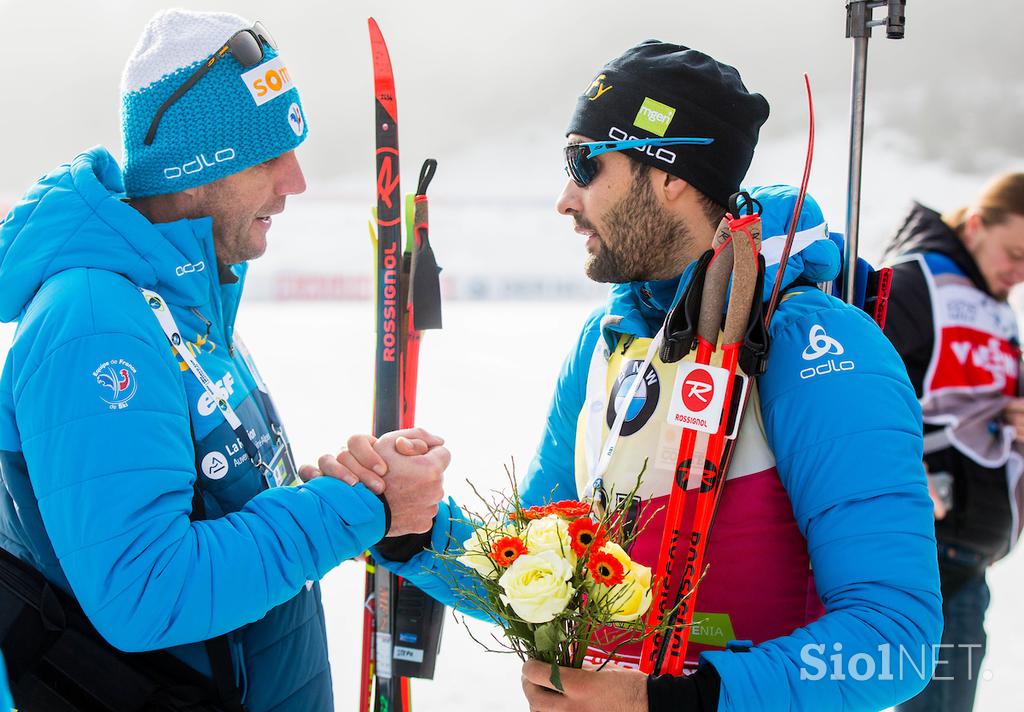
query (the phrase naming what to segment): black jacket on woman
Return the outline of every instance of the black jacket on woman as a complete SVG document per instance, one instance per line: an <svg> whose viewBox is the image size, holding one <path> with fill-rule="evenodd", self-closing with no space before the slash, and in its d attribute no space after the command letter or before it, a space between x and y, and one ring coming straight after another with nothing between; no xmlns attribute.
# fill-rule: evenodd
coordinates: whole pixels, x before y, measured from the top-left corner
<svg viewBox="0 0 1024 712"><path fill-rule="evenodd" d="M1016 541L1019 530L1021 496L1020 475L1024 462L1011 429L1000 416L1008 401L1019 394L1020 352L1016 318L1008 303L992 296L978 266L958 235L943 222L937 212L916 203L887 249L886 260L895 270L885 332L900 353L922 405L925 440L925 462L930 474L951 482L951 506L943 519L935 521L944 596L953 594L963 582L1006 554Z"/></svg>

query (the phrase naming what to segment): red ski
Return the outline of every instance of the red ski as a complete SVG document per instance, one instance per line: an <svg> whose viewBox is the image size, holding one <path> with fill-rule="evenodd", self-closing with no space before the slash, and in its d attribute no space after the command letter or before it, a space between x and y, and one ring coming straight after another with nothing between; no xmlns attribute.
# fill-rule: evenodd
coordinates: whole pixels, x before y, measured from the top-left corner
<svg viewBox="0 0 1024 712"><path fill-rule="evenodd" d="M377 330L373 432L378 437L390 431L414 426L420 338L422 330L441 327L438 269L429 243L426 192L437 165L432 158L425 162L415 197L410 198L405 218L411 221L406 244L402 250L402 220L395 84L388 51L376 21L368 19L374 70L377 167L375 225L370 226L376 249L376 322ZM378 567L368 553L366 560L366 581L359 706L361 712L409 712L411 708L409 677L432 678L439 644L444 607L411 584Z"/></svg>

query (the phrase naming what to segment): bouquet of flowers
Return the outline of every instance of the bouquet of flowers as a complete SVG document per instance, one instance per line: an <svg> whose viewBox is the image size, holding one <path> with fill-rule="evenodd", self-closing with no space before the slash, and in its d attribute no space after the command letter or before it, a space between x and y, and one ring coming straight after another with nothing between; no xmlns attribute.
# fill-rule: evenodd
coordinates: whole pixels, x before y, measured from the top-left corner
<svg viewBox="0 0 1024 712"><path fill-rule="evenodd" d="M606 642L611 628L613 652L623 645L663 631L661 627L651 630L643 621L652 601L651 569L632 560L626 550L639 532L626 515L634 493L619 499L619 506L607 510L588 501L567 500L523 509L513 482L512 494L491 502L480 496L488 511L482 516L472 513L474 530L462 546L462 554L443 555L470 568L473 588L454 582L455 589L470 604L488 614L504 629L506 648L525 660L530 658L552 663L552 682L560 689L558 666L581 668L593 633L602 628Z"/></svg>

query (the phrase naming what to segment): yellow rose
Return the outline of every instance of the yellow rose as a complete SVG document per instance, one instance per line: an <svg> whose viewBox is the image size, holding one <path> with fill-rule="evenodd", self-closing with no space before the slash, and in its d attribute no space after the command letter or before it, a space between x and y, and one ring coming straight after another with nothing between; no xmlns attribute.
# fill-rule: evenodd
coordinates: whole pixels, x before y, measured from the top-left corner
<svg viewBox="0 0 1024 712"><path fill-rule="evenodd" d="M481 527L474 530L470 538L463 543L464 554L458 557L457 561L472 569L485 578L496 579L501 575L502 570L491 557L491 549L494 542L503 535L501 531L491 531L486 527Z"/></svg>
<svg viewBox="0 0 1024 712"><path fill-rule="evenodd" d="M650 568L632 561L626 552L617 544L609 542L602 547L601 551L612 555L622 564L624 577L621 583L611 586L594 583L595 601L612 620L626 622L635 621L646 613L652 603L651 578L652 574Z"/></svg>
<svg viewBox="0 0 1024 712"><path fill-rule="evenodd" d="M575 589L570 585L575 568L565 559L550 550L535 554L525 554L516 559L500 578L498 583L504 591L500 599L525 621L538 624L549 622L562 612L575 593Z"/></svg>
<svg viewBox="0 0 1024 712"><path fill-rule="evenodd" d="M522 537L527 545L531 554L535 554L545 551L551 551L561 558L566 559L573 568L577 565L577 557L571 547L571 541L568 531L568 522L560 516L553 514L539 519L530 521Z"/></svg>

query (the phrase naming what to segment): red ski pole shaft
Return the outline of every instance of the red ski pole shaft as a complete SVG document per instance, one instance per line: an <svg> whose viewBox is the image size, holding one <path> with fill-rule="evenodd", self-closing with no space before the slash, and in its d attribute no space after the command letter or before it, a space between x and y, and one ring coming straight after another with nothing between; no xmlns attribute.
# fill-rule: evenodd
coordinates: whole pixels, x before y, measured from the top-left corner
<svg viewBox="0 0 1024 712"><path fill-rule="evenodd" d="M415 418L419 357L422 332L415 327L415 306L413 298L407 298L406 316L405 320L406 346L402 371L402 387L401 428L414 428ZM409 261L409 294L412 295L412 278L415 273L416 265L415 261L418 250L428 229L428 197L424 194L418 194L414 200L414 209L413 226L414 241Z"/></svg>
<svg viewBox="0 0 1024 712"><path fill-rule="evenodd" d="M652 629L660 625L669 607L670 598L669 587L676 551L680 541L680 529L685 501L685 490L688 472L700 438L707 435L692 428L683 428L674 479L670 492L664 529L653 574L654 586L652 607L647 619L648 628ZM724 218L715 236L713 244L715 252L707 268L702 294L701 311L698 326L698 344L695 363L710 364L721 322L722 310L732 265L729 224ZM661 635L651 635L644 639L641 655L641 670L649 673L653 670L656 652L661 642Z"/></svg>
<svg viewBox="0 0 1024 712"><path fill-rule="evenodd" d="M733 255L733 274L723 338L723 356L722 367L729 372L725 398L726 408L717 431L708 441L706 460L712 465L710 477L705 477L698 492L688 555L680 588L681 594L694 590L700 577L713 517L727 474L721 464L730 420L739 356L754 299L761 296L754 293L758 272L758 255L761 239L761 225L759 216L755 214L730 220ZM694 600L689 600L685 606L680 607L667 649L666 663L661 672L677 675L682 671L695 609Z"/></svg>
<svg viewBox="0 0 1024 712"><path fill-rule="evenodd" d="M808 188L810 173L813 160L815 129L815 121L813 99L808 76L805 72L804 76L808 105L808 144L806 152L805 165L801 183L779 265L770 299L765 314L765 324L769 324L780 299L780 291L784 278L786 268Z"/></svg>

